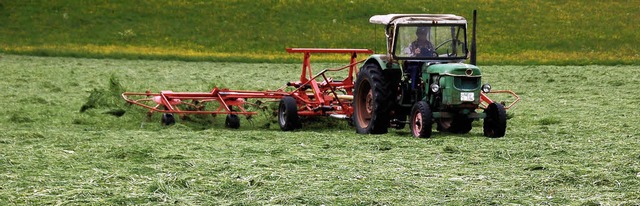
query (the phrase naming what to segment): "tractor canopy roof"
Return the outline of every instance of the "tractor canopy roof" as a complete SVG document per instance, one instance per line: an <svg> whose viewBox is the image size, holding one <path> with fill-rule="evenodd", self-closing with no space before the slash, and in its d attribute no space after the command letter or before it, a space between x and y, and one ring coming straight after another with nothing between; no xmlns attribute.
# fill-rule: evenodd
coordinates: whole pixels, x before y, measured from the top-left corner
<svg viewBox="0 0 640 206"><path fill-rule="evenodd" d="M388 14L386 15L375 15L370 18L370 23L387 25L392 24L466 24L466 21L464 17L459 16L451 14Z"/></svg>

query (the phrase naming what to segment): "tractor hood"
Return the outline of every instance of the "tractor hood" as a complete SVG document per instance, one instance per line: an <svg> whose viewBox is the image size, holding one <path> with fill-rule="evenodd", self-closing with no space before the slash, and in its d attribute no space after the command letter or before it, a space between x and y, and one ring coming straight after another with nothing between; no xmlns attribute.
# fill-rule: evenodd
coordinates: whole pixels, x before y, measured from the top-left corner
<svg viewBox="0 0 640 206"><path fill-rule="evenodd" d="M450 63L448 64L435 64L426 66L426 72L432 74L436 73L440 75L459 76L470 76L477 77L481 76L481 71L477 66L469 64L459 63Z"/></svg>

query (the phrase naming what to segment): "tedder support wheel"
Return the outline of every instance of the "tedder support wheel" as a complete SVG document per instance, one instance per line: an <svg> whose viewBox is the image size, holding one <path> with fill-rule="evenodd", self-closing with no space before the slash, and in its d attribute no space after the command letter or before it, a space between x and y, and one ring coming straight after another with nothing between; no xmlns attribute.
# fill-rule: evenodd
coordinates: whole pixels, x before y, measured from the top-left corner
<svg viewBox="0 0 640 206"><path fill-rule="evenodd" d="M171 113L163 113L161 119L161 121L162 125L166 125L166 126L175 124L175 119L173 114Z"/></svg>
<svg viewBox="0 0 640 206"><path fill-rule="evenodd" d="M229 114L226 116L225 123L225 127L233 129L238 129L240 126L240 119L238 115L234 114Z"/></svg>
<svg viewBox="0 0 640 206"><path fill-rule="evenodd" d="M278 122L281 130L286 131L290 131L298 128L300 124L300 120L298 114L297 102L293 97L287 96L282 98L279 104L278 115Z"/></svg>
<svg viewBox="0 0 640 206"><path fill-rule="evenodd" d="M485 109L486 117L483 124L484 135L488 137L497 138L505 136L507 122L506 111L502 105L497 103L492 103Z"/></svg>
<svg viewBox="0 0 640 206"><path fill-rule="evenodd" d="M385 81L381 68L376 64L365 64L358 73L355 85L355 92L353 104L354 110L354 114L353 118L357 133L364 134L383 134L388 132L388 128L390 124L389 110L390 104L394 97L390 97L390 91L387 80Z"/></svg>
<svg viewBox="0 0 640 206"><path fill-rule="evenodd" d="M413 106L411 116L410 126L411 132L414 137L424 138L428 138L431 136L432 128L432 115L431 110L428 104L424 101L419 101Z"/></svg>

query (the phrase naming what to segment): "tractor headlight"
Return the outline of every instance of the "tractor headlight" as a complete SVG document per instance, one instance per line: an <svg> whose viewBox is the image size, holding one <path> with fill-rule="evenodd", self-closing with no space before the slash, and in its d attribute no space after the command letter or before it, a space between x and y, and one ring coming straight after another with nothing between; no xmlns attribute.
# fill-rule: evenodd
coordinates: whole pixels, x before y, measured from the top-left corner
<svg viewBox="0 0 640 206"><path fill-rule="evenodd" d="M488 84L483 84L482 87L482 91L485 93L489 93L491 90L491 85L487 83Z"/></svg>
<svg viewBox="0 0 640 206"><path fill-rule="evenodd" d="M434 83L430 85L430 90L434 93L436 93L440 90L440 86L438 84Z"/></svg>

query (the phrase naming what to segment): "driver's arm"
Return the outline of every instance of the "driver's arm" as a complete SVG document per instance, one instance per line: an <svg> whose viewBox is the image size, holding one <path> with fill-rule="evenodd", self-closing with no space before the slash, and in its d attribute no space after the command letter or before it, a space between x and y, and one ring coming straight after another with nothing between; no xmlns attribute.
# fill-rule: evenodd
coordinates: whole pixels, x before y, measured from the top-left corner
<svg viewBox="0 0 640 206"><path fill-rule="evenodd" d="M411 45L410 45L406 47L402 50L402 54L406 56L415 56L414 52L411 49Z"/></svg>

